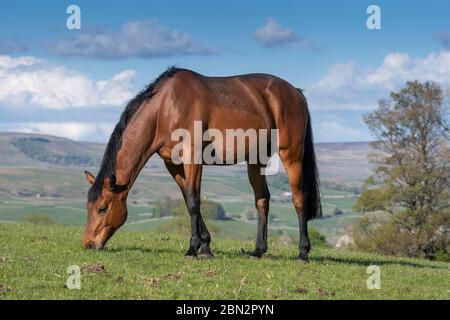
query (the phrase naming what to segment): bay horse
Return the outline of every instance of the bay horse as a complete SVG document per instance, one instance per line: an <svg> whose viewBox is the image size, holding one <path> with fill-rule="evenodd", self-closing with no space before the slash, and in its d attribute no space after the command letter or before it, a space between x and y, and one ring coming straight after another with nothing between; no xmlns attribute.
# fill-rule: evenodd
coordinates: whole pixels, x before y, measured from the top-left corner
<svg viewBox="0 0 450 320"><path fill-rule="evenodd" d="M214 128L224 132L228 129L278 129L278 153L286 171L292 193L292 199L299 221L300 245L299 260L307 263L310 246L307 225L308 220L321 216L321 208L318 173L312 135L311 120L306 99L302 92L284 80L268 74L250 74L225 77L208 77L186 69L170 67L128 103L109 139L97 177L85 170L86 177L91 186L88 192L87 206L88 216L82 244L87 249L101 249L118 228L124 224L127 218L126 200L130 190L138 175L150 157L156 153L162 158L168 171L178 185L184 198L191 219L191 238L186 257L197 257L199 249L203 257L212 257L210 246L211 238L200 212L202 163L175 163L172 159L172 150L179 141L172 141L170 133L181 127L191 132L195 121L201 121L203 130ZM267 250L267 229L270 195L265 176L261 172L264 163L247 164L248 178L254 193L258 219L256 246L250 256L260 258ZM246 145L244 152L248 153L250 146Z"/></svg>

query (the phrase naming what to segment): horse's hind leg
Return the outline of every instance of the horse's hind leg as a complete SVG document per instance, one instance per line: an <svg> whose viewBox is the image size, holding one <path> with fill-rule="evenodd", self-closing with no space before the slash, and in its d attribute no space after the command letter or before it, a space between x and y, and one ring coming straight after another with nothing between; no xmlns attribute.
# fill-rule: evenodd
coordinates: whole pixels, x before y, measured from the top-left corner
<svg viewBox="0 0 450 320"><path fill-rule="evenodd" d="M200 254L205 257L211 257L213 256L210 249L210 245L211 238L200 212L200 190L202 170L201 165L176 165L170 162L165 162L167 169L179 186L181 190L187 206L191 220L191 234L190 245L186 255L188 257L196 257L198 249L200 248Z"/></svg>
<svg viewBox="0 0 450 320"><path fill-rule="evenodd" d="M249 180L254 192L255 198L255 204L258 214L258 226L256 244L256 248L251 254L252 257L260 258L267 250L267 238L268 218L270 195L267 185L266 181L266 177L260 173L261 166L252 164L248 164L248 176Z"/></svg>
<svg viewBox="0 0 450 320"><path fill-rule="evenodd" d="M287 150L282 150L280 153L280 157L283 161L289 181L292 193L292 199L299 221L300 243L300 250L299 259L303 262L309 262L310 240L309 240L307 224L307 217L304 208L304 198L302 192L302 184L303 180L302 163L300 159L294 157L294 161Z"/></svg>

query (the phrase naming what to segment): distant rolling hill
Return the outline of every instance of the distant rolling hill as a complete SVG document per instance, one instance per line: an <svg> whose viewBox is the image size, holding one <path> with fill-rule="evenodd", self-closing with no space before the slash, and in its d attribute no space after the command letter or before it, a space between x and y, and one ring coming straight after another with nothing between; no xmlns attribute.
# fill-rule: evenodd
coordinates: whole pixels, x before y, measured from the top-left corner
<svg viewBox="0 0 450 320"><path fill-rule="evenodd" d="M98 167L106 145L98 143L80 142L60 137L36 134L16 133L0 133L0 166L44 166L50 165L80 167ZM368 142L348 142L344 143L322 143L316 144L316 150L319 163L320 174L322 179L328 179L343 183L363 181L371 173L371 167L367 161L367 157L371 150ZM244 165L231 167L210 168L210 170L237 172L245 169ZM163 169L164 165L157 155L150 160L148 167Z"/></svg>
<svg viewBox="0 0 450 320"><path fill-rule="evenodd" d="M55 165L60 166L83 167L97 167L100 165L105 147L105 144L97 143L75 141L65 138L47 135L22 133L4 133L0 132L0 166L18 165L31 166L48 166Z"/></svg>
<svg viewBox="0 0 450 320"><path fill-rule="evenodd" d="M0 133L0 165L23 165L27 166L40 165L85 165L90 166L97 165L101 159L101 155L105 146L101 144L78 142L59 137L44 135L17 133Z"/></svg>
<svg viewBox="0 0 450 320"><path fill-rule="evenodd" d="M74 225L84 224L86 218L85 203L88 186L83 171L87 168L96 174L105 148L104 144L80 142L64 138L45 135L18 133L0 133L0 222L10 222L19 221L29 214L44 215L59 223ZM352 143L318 143L316 148L322 185L324 214L331 218L314 221L311 225L332 240L359 215L351 212L359 188L372 170L366 158L371 150L368 142ZM222 236L242 239L253 238L257 222L247 220L245 212L253 209L253 194L247 178L245 165L221 167L213 166L204 169L202 195L223 204L226 211L234 220L213 222L220 227ZM166 170L162 161L158 156L154 156L140 175L129 197L129 215L126 228L136 230L150 230L168 221L152 219L153 201L168 195L174 198L181 198L181 193ZM298 234L298 222L288 195L289 188L286 176L282 173L268 179L272 198L270 227L278 232L285 232L295 238ZM333 216L337 208L342 214Z"/></svg>

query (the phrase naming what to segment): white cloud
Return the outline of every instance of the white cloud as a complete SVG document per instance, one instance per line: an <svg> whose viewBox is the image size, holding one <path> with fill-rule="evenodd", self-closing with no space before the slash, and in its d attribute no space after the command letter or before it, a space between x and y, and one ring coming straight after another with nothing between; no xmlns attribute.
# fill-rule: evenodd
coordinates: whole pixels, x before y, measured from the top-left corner
<svg viewBox="0 0 450 320"><path fill-rule="evenodd" d="M40 60L36 58L29 56L16 57L12 57L8 55L0 55L0 72L16 68L20 66L31 66L40 63Z"/></svg>
<svg viewBox="0 0 450 320"><path fill-rule="evenodd" d="M253 35L253 38L260 42L263 46L268 47L273 47L280 46L293 43L299 43L303 41L303 39L290 29L286 27L282 26L272 17L268 17L265 24L259 28L257 30Z"/></svg>
<svg viewBox="0 0 450 320"><path fill-rule="evenodd" d="M30 123L12 123L0 125L2 131L14 132L31 133L53 135L81 141L98 141L105 142L114 128L114 123L92 123L70 122L63 122L59 123L53 122L34 122Z"/></svg>
<svg viewBox="0 0 450 320"><path fill-rule="evenodd" d="M133 96L132 81L135 75L135 70L126 70L119 73L107 80L94 81L84 74L66 68L62 66L51 64L33 57L22 57L0 56L0 104L15 106L35 106L52 109L61 109L71 107L106 106L115 106L122 105Z"/></svg>
<svg viewBox="0 0 450 320"><path fill-rule="evenodd" d="M374 108L376 106L378 99L387 97L390 91L396 90L405 84L406 81L412 80L427 81L431 80L440 83L445 91L450 84L450 51L443 51L436 53L430 53L426 58L411 58L408 54L402 53L391 53L385 56L383 63L374 70L364 70L357 68L355 62L351 61L334 65L322 79L308 88L306 92L310 101L310 105L318 110L322 110L329 109L334 110L338 109L347 110L366 110Z"/></svg>
<svg viewBox="0 0 450 320"><path fill-rule="evenodd" d="M155 18L142 21L131 21L124 24L120 31L116 32L111 30L86 31L82 30L75 36L60 41L50 48L52 52L59 55L70 56L83 56L104 59L122 59L134 57L147 58L164 57L176 55L214 54L217 50L204 47L192 39L191 35L163 26Z"/></svg>

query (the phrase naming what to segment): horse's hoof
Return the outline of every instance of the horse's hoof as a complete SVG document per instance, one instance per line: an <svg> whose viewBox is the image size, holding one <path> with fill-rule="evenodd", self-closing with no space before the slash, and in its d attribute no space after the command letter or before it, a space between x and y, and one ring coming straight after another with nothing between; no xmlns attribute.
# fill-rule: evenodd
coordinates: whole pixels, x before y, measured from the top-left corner
<svg viewBox="0 0 450 320"><path fill-rule="evenodd" d="M309 264L309 262L310 262L308 258L307 260L301 259L300 258L298 259L299 263L304 264Z"/></svg>
<svg viewBox="0 0 450 320"><path fill-rule="evenodd" d="M298 258L298 261L301 263L308 263L310 262L308 254L300 254Z"/></svg>
<svg viewBox="0 0 450 320"><path fill-rule="evenodd" d="M251 253L249 257L252 259L258 259L262 258L263 254L264 253L257 251L255 251Z"/></svg>
<svg viewBox="0 0 450 320"><path fill-rule="evenodd" d="M185 257L192 259L193 259L197 258L198 254L197 248L196 248L192 246L190 246L185 255Z"/></svg>
<svg viewBox="0 0 450 320"><path fill-rule="evenodd" d="M210 248L208 247L210 246L202 246L200 249L199 256L201 256L203 258L212 258L213 256L213 255Z"/></svg>

